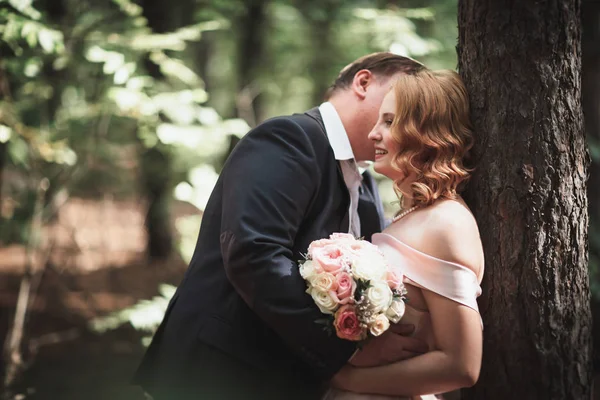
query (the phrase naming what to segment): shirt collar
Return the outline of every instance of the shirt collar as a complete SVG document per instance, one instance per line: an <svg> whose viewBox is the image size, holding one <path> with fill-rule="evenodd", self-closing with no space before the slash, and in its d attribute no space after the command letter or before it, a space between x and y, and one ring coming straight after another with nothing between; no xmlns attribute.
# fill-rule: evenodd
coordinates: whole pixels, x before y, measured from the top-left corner
<svg viewBox="0 0 600 400"><path fill-rule="evenodd" d="M333 149L335 158L339 161L344 160L348 160L353 162L356 164L358 172L362 175L363 172L369 168L370 162L356 162L352 148L345 129L341 120L334 106L329 102L324 102L319 107L319 111L321 115L325 129L330 145Z"/></svg>
<svg viewBox="0 0 600 400"><path fill-rule="evenodd" d="M325 129L330 145L333 149L336 160L354 160L354 156L350 142L348 138L347 133L339 116L334 106L329 102L324 102L319 107Z"/></svg>

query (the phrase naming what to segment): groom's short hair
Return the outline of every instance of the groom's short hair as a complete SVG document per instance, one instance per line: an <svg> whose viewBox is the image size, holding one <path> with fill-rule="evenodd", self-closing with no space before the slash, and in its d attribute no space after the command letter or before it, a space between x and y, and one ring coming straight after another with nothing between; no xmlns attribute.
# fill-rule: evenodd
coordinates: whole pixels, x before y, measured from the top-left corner
<svg viewBox="0 0 600 400"><path fill-rule="evenodd" d="M411 58L387 52L380 52L367 55L360 58L343 68L334 83L326 90L325 99L327 100L336 92L350 87L356 73L362 70L369 70L376 76L390 77L398 73L413 74L427 68L423 64Z"/></svg>

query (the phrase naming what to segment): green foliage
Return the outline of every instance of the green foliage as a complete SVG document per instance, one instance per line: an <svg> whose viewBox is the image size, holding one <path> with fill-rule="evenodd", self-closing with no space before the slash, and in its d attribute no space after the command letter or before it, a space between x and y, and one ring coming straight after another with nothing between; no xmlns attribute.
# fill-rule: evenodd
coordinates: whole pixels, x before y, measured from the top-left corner
<svg viewBox="0 0 600 400"><path fill-rule="evenodd" d="M241 137L250 128L244 120L222 118L238 115L239 99L237 91L239 40L247 34L239 22L247 13L250 2L242 0L215 0L196 8L193 1L177 0L191 7L191 18L181 18L174 7L164 7L164 18L173 21L168 32L156 33L151 30L144 8L133 0L114 0L107 2L80 0L33 1L29 0L0 0L0 50L3 56L0 62L0 143L6 143L8 162L3 167L11 178L3 182L3 203L12 205L2 207L0 242L26 241L34 194L41 179L49 178L50 188L44 211L48 218L52 213L53 198L57 193L93 197L109 193L122 198L139 194L140 169L144 170L146 183L153 177L165 182L175 198L188 202L203 210L234 137ZM267 23L263 28L266 52L258 64L253 90L263 99L266 116L297 112L315 105L322 91L348 61L370 52L391 49L417 58L433 57L454 48L439 37L422 37L423 26L450 26L456 14L441 22L452 1L442 0L401 9L382 5L375 1L277 1L266 1ZM189 259L200 217L176 222L181 239L181 251ZM142 161L150 149L155 149L169 160L170 168Z"/></svg>
<svg viewBox="0 0 600 400"><path fill-rule="evenodd" d="M414 57L420 57L440 50L441 46L436 40L423 38L417 34L415 25L411 19L433 20L434 15L431 9L383 10L368 8L356 8L353 13L357 20L351 22L350 29L359 36L368 38L368 43L374 48L382 50L389 50L396 53Z"/></svg>
<svg viewBox="0 0 600 400"><path fill-rule="evenodd" d="M184 181L189 169L207 162L214 163L227 149L227 136L243 134L248 128L244 121L222 119L213 108L201 105L208 100L203 81L182 57L189 42L199 40L204 32L225 28L228 21L205 21L181 27L169 33L159 34L151 32L139 6L128 0L114 0L114 4L108 5L90 1L76 2L87 11L80 14L67 8L62 20L53 20L42 10L34 9L28 1L10 1L11 8L3 8L0 12L1 44L8 54L0 63L7 89L0 104L0 141L7 144L9 164L5 166L15 176L28 176L33 179L13 179L4 183L3 194L15 206L2 215L3 230L0 234L0 242L27 241L26 228L32 212L30 202L19 200L31 197L40 179L49 178L55 194L65 187L72 195L97 196L106 192L128 197L136 192L136 165L131 163L143 149L159 146L179 160L174 174ZM156 65L165 78L159 81L148 74L145 67L148 58Z"/></svg>
<svg viewBox="0 0 600 400"><path fill-rule="evenodd" d="M315 90L322 90L334 80L340 70L350 61L366 54L378 51L391 51L417 58L427 55L435 56L444 46L437 40L422 37L418 33L414 20L435 20L434 10L430 8L409 9L387 8L377 8L375 2L330 0L325 2L300 1L294 2L272 2L269 7L270 30L274 33L266 38L269 56L275 61L264 63L265 80L259 81L268 98L267 115L276 115L296 112L314 106L322 97L313 95Z"/></svg>
<svg viewBox="0 0 600 400"><path fill-rule="evenodd" d="M132 306L110 314L106 316L97 318L91 321L89 325L90 329L97 333L103 333L109 330L113 330L125 324L130 323L135 329L146 333L142 340L144 345L149 345L152 336L160 324L167 309L170 300L174 294L176 289L173 285L162 284L158 287L160 295L154 297L150 300L142 300Z"/></svg>

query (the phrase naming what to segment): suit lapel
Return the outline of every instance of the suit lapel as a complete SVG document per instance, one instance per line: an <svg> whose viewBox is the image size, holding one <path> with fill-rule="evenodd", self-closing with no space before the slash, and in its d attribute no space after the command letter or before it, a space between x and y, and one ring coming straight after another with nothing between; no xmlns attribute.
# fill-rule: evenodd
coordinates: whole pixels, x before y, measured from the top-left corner
<svg viewBox="0 0 600 400"><path fill-rule="evenodd" d="M335 163L337 170L338 180L345 196L346 202L347 202L346 211L342 219L341 227L340 228L343 232L347 232L349 229L349 218L350 194L348 189L346 185L342 169L340 163L336 159ZM323 121L320 113L317 107L315 107L304 113L316 121L317 121L321 129L322 134L327 135ZM332 151L332 157L333 155L333 149Z"/></svg>

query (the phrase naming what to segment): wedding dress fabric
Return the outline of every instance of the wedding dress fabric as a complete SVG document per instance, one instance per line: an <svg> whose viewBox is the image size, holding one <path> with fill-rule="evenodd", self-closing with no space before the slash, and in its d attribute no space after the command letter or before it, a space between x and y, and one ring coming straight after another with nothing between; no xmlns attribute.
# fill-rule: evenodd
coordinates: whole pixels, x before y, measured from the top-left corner
<svg viewBox="0 0 600 400"><path fill-rule="evenodd" d="M378 233L373 235L372 242L379 247L385 256L390 266L403 274L405 283L436 293L479 312L476 299L481 293L480 285L482 273L478 276L470 269L461 265L436 258L419 251L411 247L386 233ZM415 329L412 336L419 338L429 345L430 350L435 349L435 344L430 315L427 311L421 311L414 308L407 302L406 310L401 322L414 325ZM368 394L360 394L334 389L330 389L323 400L430 400L443 398L432 394L408 397L398 397Z"/></svg>

